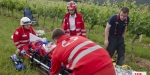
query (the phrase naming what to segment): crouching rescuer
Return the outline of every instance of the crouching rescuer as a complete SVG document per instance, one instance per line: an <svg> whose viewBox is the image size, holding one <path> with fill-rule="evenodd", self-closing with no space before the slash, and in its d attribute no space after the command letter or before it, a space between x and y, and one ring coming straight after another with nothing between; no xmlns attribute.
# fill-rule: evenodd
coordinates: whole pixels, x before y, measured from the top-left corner
<svg viewBox="0 0 150 75"><path fill-rule="evenodd" d="M23 48L28 45L29 45L30 40L29 39L29 34L31 33L35 35L36 35L35 31L34 30L31 26L31 20L27 17L23 17L22 19L21 17L20 24L21 26L14 31L13 38L14 43L18 49L16 50L16 54L24 53L25 51L26 50L28 49L23 50L25 49Z"/></svg>
<svg viewBox="0 0 150 75"><path fill-rule="evenodd" d="M59 73L61 69L62 63L65 66L68 71L69 69L70 75L116 75L112 61L107 51L99 45L98 45L92 41L84 37L80 36L69 36L65 35L65 33L62 29L56 28L58 29L53 30L52 34L52 38L56 44L56 46L54 50L53 51L51 62L52 62L50 71L50 75L59 75Z"/></svg>

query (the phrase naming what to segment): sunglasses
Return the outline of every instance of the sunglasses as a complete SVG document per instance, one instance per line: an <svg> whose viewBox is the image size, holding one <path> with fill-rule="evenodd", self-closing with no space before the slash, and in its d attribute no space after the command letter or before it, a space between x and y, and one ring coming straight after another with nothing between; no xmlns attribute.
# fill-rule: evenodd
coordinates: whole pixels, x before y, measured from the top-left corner
<svg viewBox="0 0 150 75"><path fill-rule="evenodd" d="M30 21L25 21L27 22L23 22L23 24L30 24L32 22Z"/></svg>

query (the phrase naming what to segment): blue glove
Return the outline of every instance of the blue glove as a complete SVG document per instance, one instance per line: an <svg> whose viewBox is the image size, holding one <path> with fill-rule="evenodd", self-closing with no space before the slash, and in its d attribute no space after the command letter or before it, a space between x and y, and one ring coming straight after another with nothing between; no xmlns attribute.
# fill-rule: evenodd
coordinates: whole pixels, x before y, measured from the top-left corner
<svg viewBox="0 0 150 75"><path fill-rule="evenodd" d="M23 49L21 52L21 54L25 54L27 52Z"/></svg>

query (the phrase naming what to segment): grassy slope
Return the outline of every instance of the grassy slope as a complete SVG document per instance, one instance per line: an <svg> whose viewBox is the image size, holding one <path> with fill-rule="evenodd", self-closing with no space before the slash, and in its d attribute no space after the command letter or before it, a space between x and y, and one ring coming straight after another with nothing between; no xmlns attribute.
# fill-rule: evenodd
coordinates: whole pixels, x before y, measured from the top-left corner
<svg viewBox="0 0 150 75"><path fill-rule="evenodd" d="M29 63L30 62L25 60L25 62L24 62L27 67L28 68L24 71L20 72L16 71L9 57L15 52L16 48L13 43L11 39L10 38L10 37L15 29L15 28L19 26L19 21L10 17L0 16L1 17L0 20L1 24L0 25L1 31L0 29L1 34L0 36L1 40L0 38L1 43L0 46L1 50L0 57L1 55L0 60L0 68L3 68L0 71L0 75L9 75L7 74L16 75L38 75L39 73L33 70L29 69L30 68ZM92 30L90 35L87 33L90 37L90 39L94 41L104 47L103 43L104 37L104 28L102 28L99 26L95 26L93 30ZM149 59L150 57L149 52L150 46L147 46L149 45L142 43L140 45L138 41L136 41L135 48L134 52L136 56L138 56ZM38 27L33 27L36 29L44 29L46 33L47 34L43 37L45 37L50 40L51 40L50 37L49 39L51 30L50 26L52 26L52 22L50 20L50 19L46 21L46 27L44 27L42 26L43 22L42 21L38 22L40 23L40 26ZM127 36L126 41L126 46L127 44L126 49L127 55L129 55L129 52L131 48L130 49L131 45L130 47L131 43L132 42L127 39L129 39ZM129 65L133 67L133 69L140 71L145 70L143 69L138 69L137 66L135 66L133 62L131 63L128 62ZM53 28L57 28L60 27L60 21L57 22L59 23L55 23L55 27ZM8 71L5 71L6 70Z"/></svg>
<svg viewBox="0 0 150 75"><path fill-rule="evenodd" d="M39 74L35 71L33 70L32 72L29 68L31 67L27 66L30 64L29 63L28 61L23 62L26 64L27 68L25 71L20 72L16 71L10 59L10 56L15 53L16 48L13 43L13 42L10 38L10 37L13 33L15 29L15 28L19 26L19 21L18 21L14 19L2 16L0 16L1 17L0 20L1 24L0 22L0 29L1 27L0 32L1 32L0 35L0 39L1 37L0 42L1 42L0 47L1 52L0 53L0 66L1 70L0 71L0 75L37 75Z"/></svg>

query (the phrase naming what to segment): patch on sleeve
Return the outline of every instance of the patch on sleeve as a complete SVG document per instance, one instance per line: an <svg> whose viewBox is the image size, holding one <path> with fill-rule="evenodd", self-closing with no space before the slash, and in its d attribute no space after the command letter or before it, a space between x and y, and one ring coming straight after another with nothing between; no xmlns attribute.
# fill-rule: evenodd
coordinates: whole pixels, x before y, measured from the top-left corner
<svg viewBox="0 0 150 75"><path fill-rule="evenodd" d="M18 35L18 33L20 32L16 31L15 34Z"/></svg>

